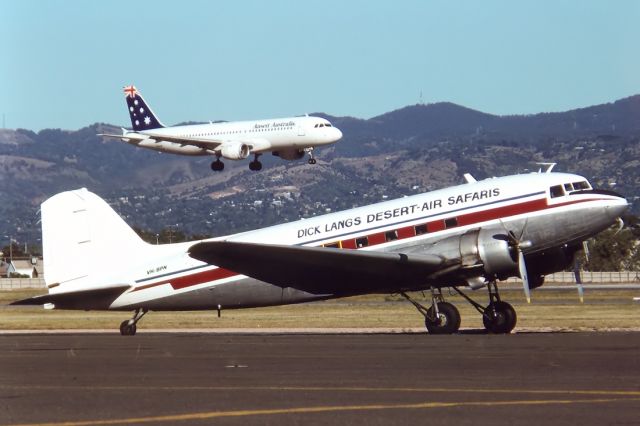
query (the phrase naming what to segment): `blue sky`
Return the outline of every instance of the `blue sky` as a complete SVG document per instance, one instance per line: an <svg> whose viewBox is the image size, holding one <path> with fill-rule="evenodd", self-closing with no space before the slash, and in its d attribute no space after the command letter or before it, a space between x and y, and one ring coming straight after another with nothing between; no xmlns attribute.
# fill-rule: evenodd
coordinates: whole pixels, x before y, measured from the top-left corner
<svg viewBox="0 0 640 426"><path fill-rule="evenodd" d="M420 93L424 102L449 101L493 114L522 114L563 110L603 103L640 93L640 1L399 1L204 1L62 1L0 0L0 113L5 115L6 127L76 129L98 121L129 127L122 86L134 83L166 125L186 121L257 119L317 112L368 118L420 101Z"/></svg>

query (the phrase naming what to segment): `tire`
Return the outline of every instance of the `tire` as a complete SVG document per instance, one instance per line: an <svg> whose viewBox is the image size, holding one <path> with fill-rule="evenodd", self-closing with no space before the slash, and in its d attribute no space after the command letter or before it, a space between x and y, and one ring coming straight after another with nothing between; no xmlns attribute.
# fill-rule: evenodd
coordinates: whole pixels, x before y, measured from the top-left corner
<svg viewBox="0 0 640 426"><path fill-rule="evenodd" d="M430 335L431 334L451 334L455 333L459 330L461 319L459 312L455 306L447 302L441 302L437 304L439 313L438 318L435 318L435 313L434 306L430 307L425 318L425 325Z"/></svg>
<svg viewBox="0 0 640 426"><path fill-rule="evenodd" d="M508 334L514 329L517 322L517 315L515 309L508 303L500 301L489 305L486 309L485 315L483 315L483 322L485 329L491 333L498 334Z"/></svg>
<svg viewBox="0 0 640 426"><path fill-rule="evenodd" d="M122 336L128 335L128 320L124 320L120 325L120 332Z"/></svg>

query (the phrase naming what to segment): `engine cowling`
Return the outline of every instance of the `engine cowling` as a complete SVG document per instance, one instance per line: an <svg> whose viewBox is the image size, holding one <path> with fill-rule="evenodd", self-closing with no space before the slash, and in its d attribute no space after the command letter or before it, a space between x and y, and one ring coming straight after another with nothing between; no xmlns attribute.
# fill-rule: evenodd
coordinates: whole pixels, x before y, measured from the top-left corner
<svg viewBox="0 0 640 426"><path fill-rule="evenodd" d="M507 236L499 231L487 229L468 231L461 235L452 236L439 241L428 247L425 253L441 256L450 261L459 261L462 267L481 266L485 276L496 276L501 279L518 274L517 255L509 244ZM483 284L479 281L469 282L471 287L479 287Z"/></svg>
<svg viewBox="0 0 640 426"><path fill-rule="evenodd" d="M304 150L292 149L294 150L287 150L275 151L274 150L273 155L277 156L285 160L297 160L303 157L305 154Z"/></svg>
<svg viewBox="0 0 640 426"><path fill-rule="evenodd" d="M221 156L227 159L235 160L239 160L244 159L248 157L250 153L250 147L244 143L236 141L226 142L220 145L220 152Z"/></svg>

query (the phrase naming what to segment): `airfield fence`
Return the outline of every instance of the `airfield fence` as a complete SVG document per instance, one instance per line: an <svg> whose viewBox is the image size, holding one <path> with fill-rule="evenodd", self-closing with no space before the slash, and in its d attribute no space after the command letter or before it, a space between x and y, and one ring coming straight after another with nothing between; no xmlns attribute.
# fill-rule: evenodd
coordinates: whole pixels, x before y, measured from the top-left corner
<svg viewBox="0 0 640 426"><path fill-rule="evenodd" d="M604 285L611 284L640 284L640 271L616 271L594 272L584 271L581 273L583 284L600 284ZM42 289L47 288L43 278L0 278L0 290ZM575 278L573 272L560 272L545 276L545 284L563 285L561 284L575 285ZM520 278L510 278L506 283L521 283Z"/></svg>

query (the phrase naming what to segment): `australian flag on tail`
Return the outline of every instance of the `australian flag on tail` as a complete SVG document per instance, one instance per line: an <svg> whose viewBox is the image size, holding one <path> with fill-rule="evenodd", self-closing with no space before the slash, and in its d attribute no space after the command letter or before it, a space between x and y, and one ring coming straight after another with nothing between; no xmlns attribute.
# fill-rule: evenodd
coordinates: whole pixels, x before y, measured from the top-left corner
<svg viewBox="0 0 640 426"><path fill-rule="evenodd" d="M165 127L157 118L141 96L137 89L132 85L124 87L124 91L133 129L135 131L142 131Z"/></svg>

